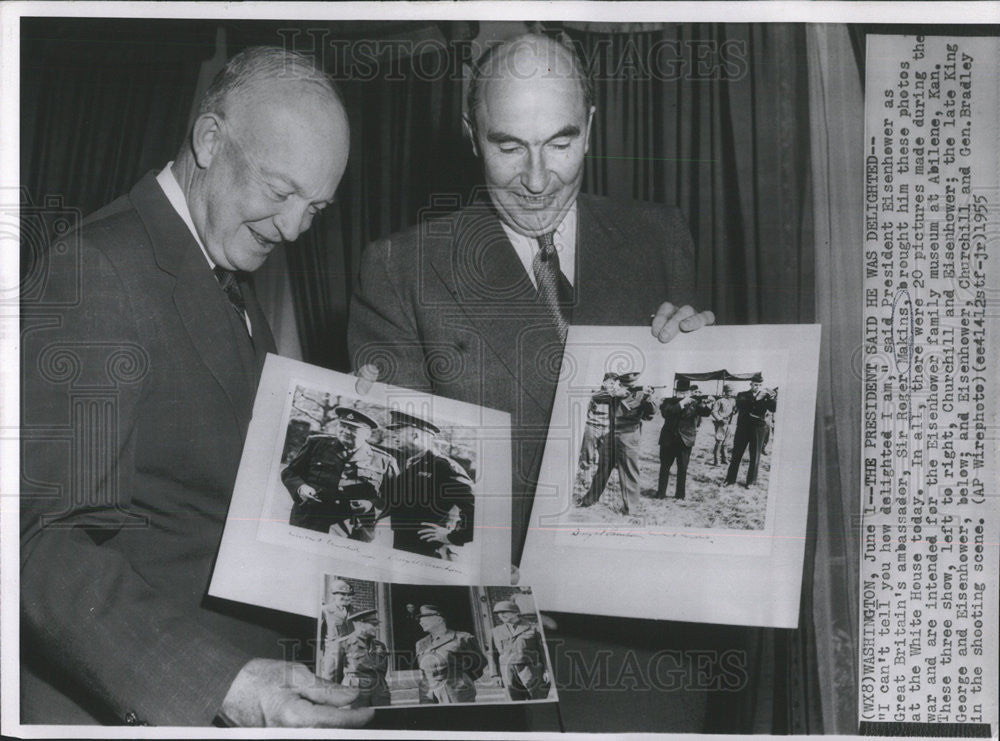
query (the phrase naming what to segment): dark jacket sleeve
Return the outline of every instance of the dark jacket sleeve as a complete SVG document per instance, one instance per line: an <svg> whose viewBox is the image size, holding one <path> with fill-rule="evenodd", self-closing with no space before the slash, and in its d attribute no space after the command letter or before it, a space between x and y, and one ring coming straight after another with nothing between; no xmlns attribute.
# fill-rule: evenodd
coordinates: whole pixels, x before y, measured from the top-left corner
<svg viewBox="0 0 1000 741"><path fill-rule="evenodd" d="M488 664L488 660L482 651L476 638L470 634L463 634L461 650L462 654L462 668L474 680L478 680L483 674Z"/></svg>
<svg viewBox="0 0 1000 741"><path fill-rule="evenodd" d="M447 511L454 506L458 508L459 514L458 526L447 536L452 545L461 546L473 540L474 534L474 521L475 505L471 479L458 470L458 464L444 457L439 457L436 461L435 480L444 482L441 491L443 508Z"/></svg>
<svg viewBox="0 0 1000 741"><path fill-rule="evenodd" d="M175 604L139 575L115 544L123 529L150 528L150 522L130 512L134 486L137 407L149 383L148 356L132 319L134 312L118 273L101 251L80 247L80 264L67 268L53 267L46 276L48 296L65 299L62 309L22 306L22 390L21 599L22 641L30 641L57 672L79 686L123 720L132 717L153 725L210 725L234 677L250 657L201 623L190 609ZM61 432L67 424L77 433L73 438Z"/></svg>
<svg viewBox="0 0 1000 741"><path fill-rule="evenodd" d="M367 364L378 365L380 382L423 391L431 391L431 383L426 373L424 351L417 323L417 308L403 283L406 277L418 270L414 253L419 251L419 244L396 244L387 240L380 240L367 246L362 254L361 267L352 297L348 333L348 343L353 368ZM407 285L419 285L419 281L409 280Z"/></svg>
<svg viewBox="0 0 1000 741"><path fill-rule="evenodd" d="M309 440L306 440L302 446L285 468L281 471L281 479L286 488L291 495L294 501L298 501L298 497L297 493L300 486L305 483L303 478L303 474L312 446Z"/></svg>

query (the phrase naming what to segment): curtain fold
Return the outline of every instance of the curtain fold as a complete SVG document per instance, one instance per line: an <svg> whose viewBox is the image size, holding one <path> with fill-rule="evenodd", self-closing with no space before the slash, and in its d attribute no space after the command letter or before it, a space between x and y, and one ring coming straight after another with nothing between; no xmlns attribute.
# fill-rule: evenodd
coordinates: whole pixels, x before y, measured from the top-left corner
<svg viewBox="0 0 1000 741"><path fill-rule="evenodd" d="M819 464L813 479L817 506L813 620L822 639L816 642L826 731L849 735L857 732L857 652L860 485L861 380L858 366L862 325L862 219L864 99L857 62L846 26L817 24L807 27L809 61L816 266L816 311L823 325L815 449Z"/></svg>
<svg viewBox="0 0 1000 741"><path fill-rule="evenodd" d="M699 284L711 288L710 305L721 323L813 321L813 258L808 239L808 117L803 26L789 24L662 24L662 30L627 34L569 32L594 71L597 112L591 150L587 160L584 191L615 197L676 204L685 214L696 243ZM713 67L699 66L706 53Z"/></svg>
<svg viewBox="0 0 1000 741"><path fill-rule="evenodd" d="M86 215L125 193L149 170L159 169L175 156L186 132L189 107L196 87L201 61L213 54L215 25L186 22L182 34L176 21L152 30L147 22L104 19L100 21L80 20L64 25L49 19L23 19L21 31L21 182L36 205L48 197L61 197L64 203Z"/></svg>

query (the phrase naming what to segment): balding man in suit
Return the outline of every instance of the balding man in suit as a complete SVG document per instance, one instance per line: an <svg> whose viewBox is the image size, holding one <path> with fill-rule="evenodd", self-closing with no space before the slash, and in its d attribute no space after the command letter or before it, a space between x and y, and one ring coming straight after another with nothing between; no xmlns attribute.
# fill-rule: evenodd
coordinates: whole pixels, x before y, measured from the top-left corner
<svg viewBox="0 0 1000 741"><path fill-rule="evenodd" d="M657 204L620 201L580 194L595 109L593 86L573 49L541 35L527 34L492 47L477 63L469 84L465 129L483 166L486 188L462 210L439 218L425 218L416 226L367 246L352 301L348 339L355 365L381 361L381 377L388 382L511 413L512 461L512 559L518 564L527 532L558 376L559 362L569 324L647 326L662 342L715 321L711 311L697 312L693 242L679 210ZM585 635L578 645L588 660L611 645L609 636L629 635L613 621L587 615ZM657 717L628 718L643 729L660 730L678 716L677 704L696 700L664 692L656 696ZM560 697L581 707L625 705L631 694L615 695L581 687ZM613 652L614 661L637 655L628 641ZM617 711L609 710L607 730L616 730Z"/></svg>
<svg viewBox="0 0 1000 741"><path fill-rule="evenodd" d="M276 613L216 601L205 596L227 513L262 364L275 345L248 278L279 243L296 239L335 195L349 152L348 119L336 87L308 58L276 48L251 48L231 59L208 89L177 159L143 178L129 193L87 219L74 238L72 260L48 253L45 295L38 305L23 305L23 420L28 440L35 430L72 429L73 447L48 433L25 445L22 466L21 611L22 631L21 720L26 723L122 723L134 725L358 726L370 721L371 710L343 710L357 694L317 680L304 665L285 661L288 635L309 636L310 628Z"/></svg>

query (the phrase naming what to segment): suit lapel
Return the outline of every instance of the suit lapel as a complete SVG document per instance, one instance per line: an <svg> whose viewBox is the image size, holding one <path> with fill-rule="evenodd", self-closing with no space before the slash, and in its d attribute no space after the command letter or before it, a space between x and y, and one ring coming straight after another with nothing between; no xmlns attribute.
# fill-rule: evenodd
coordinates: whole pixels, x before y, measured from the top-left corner
<svg viewBox="0 0 1000 741"><path fill-rule="evenodd" d="M518 398L534 402L539 411L547 412L551 397L551 379L543 378L538 369L549 366L542 354L555 349L559 342L555 328L533 285L491 206L481 200L464 210L455 222L455 235L448 250L434 251L430 269L435 279L442 281L455 303L456 313L474 326L478 337L487 348L487 362L501 367L513 378L519 389Z"/></svg>
<svg viewBox="0 0 1000 741"><path fill-rule="evenodd" d="M240 283L253 331L253 348L255 356L254 374L258 376L262 369L266 353L276 353L275 342L268 322L256 297L253 281L250 276L245 276Z"/></svg>
<svg viewBox="0 0 1000 741"><path fill-rule="evenodd" d="M130 199L144 224L157 262L161 269L175 277L174 305L193 345L209 370L229 399L241 429L247 429L251 406L247 402L252 392L249 381L254 371L245 366L229 314L235 314L218 284L199 246L183 221L170 204L153 175L149 174L134 187L130 194ZM266 319L254 324L266 327ZM259 314L256 300L251 303Z"/></svg>

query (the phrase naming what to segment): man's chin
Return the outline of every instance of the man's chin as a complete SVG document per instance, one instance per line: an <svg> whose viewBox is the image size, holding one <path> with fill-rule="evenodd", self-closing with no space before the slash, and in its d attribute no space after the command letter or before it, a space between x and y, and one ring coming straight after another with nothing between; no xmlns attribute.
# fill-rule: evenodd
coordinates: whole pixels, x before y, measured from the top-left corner
<svg viewBox="0 0 1000 741"><path fill-rule="evenodd" d="M239 255L236 259L229 260L234 265L233 269L243 272L253 272L260 268L266 261L271 251L272 250L264 251L258 247L252 251L252 253Z"/></svg>
<svg viewBox="0 0 1000 741"><path fill-rule="evenodd" d="M522 212L516 214L507 212L505 222L515 231L527 237L536 238L544 234L554 231L560 222L561 213L554 213L550 211L536 214L531 212L526 213Z"/></svg>

